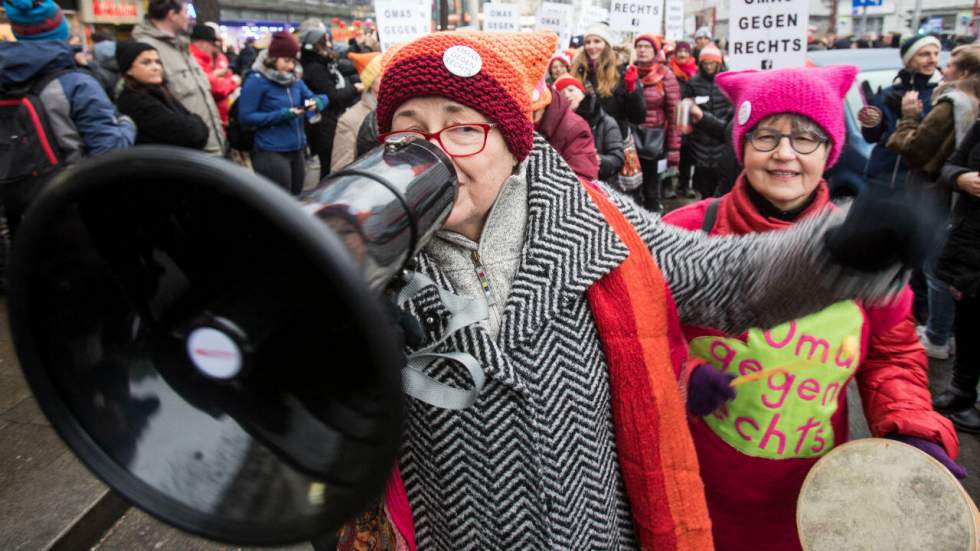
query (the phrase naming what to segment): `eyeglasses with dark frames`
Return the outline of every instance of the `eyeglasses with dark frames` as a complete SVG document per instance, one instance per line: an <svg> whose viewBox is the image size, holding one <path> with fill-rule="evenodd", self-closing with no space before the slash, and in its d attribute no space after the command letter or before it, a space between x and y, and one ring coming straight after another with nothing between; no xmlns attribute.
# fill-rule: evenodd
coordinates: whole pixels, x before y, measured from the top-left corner
<svg viewBox="0 0 980 551"><path fill-rule="evenodd" d="M469 157L479 154L486 148L489 132L498 125L492 123L468 123L448 126L434 133L428 133L415 130L394 131L380 135L378 139L382 144L390 138L407 138L412 137L430 141L435 139L445 153L453 158L462 158Z"/></svg>
<svg viewBox="0 0 980 551"><path fill-rule="evenodd" d="M758 130L748 134L750 143L755 150L762 153L766 153L774 151L779 145L783 138L788 138L792 149L798 153L803 155L807 155L813 153L823 144L829 143L830 139L822 138L810 133L795 133L787 134L769 130Z"/></svg>

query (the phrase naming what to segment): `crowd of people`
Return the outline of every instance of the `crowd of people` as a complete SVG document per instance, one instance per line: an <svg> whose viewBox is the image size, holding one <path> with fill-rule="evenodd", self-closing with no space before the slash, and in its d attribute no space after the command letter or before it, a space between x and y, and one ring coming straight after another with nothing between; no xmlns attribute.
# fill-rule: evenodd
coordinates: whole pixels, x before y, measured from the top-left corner
<svg viewBox="0 0 980 551"><path fill-rule="evenodd" d="M838 160L846 142L844 99L858 75L855 66L732 72L708 28L698 29L691 44L643 32L624 45L604 23L589 25L578 48L558 43L554 33L435 32L381 54L376 39L336 46L324 21L308 20L295 33L279 32L236 51L224 49L212 23L191 24L185 0L151 0L130 41L100 40L89 54L77 50L58 7L50 0L3 0L18 42L0 43L0 88L24 87L40 98L59 158L69 163L135 144L163 144L194 149L244 164L294 196L302 192L315 157L320 179L342 168L395 132L438 142L456 168L460 189L446 223L419 255L417 267L435 282L400 306L424 322L425 346L473 355L486 375L470 406L462 409L409 399L400 460L383 499L340 533L340 549L578 549L798 549L795 500L813 463L847 439L846 388L855 379L872 434L916 446L963 479L956 429L980 434L980 351L968 334L980 316L980 45L959 45L940 71L940 39L918 34L896 44L904 68L859 114L864 139L874 147L866 171L870 191L853 203L836 203L824 175ZM441 299L445 291L487 301L487 319L444 335L455 306ZM1 189L5 216L13 232L40 184L27 176ZM927 358L956 358L951 385L933 400L927 386ZM437 360L428 367L429 376L459 389L476 386L449 361ZM945 214L940 224L886 191L899 189L928 198ZM475 74L443 55L452 47L479 61ZM688 204L661 217L671 199L686 199Z"/></svg>

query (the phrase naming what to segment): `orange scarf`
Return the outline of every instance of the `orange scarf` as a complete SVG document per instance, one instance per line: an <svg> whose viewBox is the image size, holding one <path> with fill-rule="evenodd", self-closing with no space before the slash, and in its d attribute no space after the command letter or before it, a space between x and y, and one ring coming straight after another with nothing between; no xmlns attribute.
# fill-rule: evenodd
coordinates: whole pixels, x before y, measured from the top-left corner
<svg viewBox="0 0 980 551"><path fill-rule="evenodd" d="M676 374L687 360L678 316L664 278L646 244L621 212L596 188L586 184L586 189L607 221L631 252L626 261L591 287L587 294L608 364L618 457L631 507L636 532L642 549L659 551L672 550L704 551L713 549L711 527L695 449L688 425L685 403L677 387Z"/></svg>

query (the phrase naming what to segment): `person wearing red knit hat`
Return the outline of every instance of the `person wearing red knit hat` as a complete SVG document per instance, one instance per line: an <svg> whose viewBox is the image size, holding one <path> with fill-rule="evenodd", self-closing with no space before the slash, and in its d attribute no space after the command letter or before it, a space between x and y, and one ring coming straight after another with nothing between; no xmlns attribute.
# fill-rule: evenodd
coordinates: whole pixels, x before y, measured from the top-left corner
<svg viewBox="0 0 980 551"><path fill-rule="evenodd" d="M563 52L557 52L551 59L549 63L548 70L547 79L549 83L553 83L561 77L570 73L572 60L570 56Z"/></svg>
<svg viewBox="0 0 980 551"><path fill-rule="evenodd" d="M716 550L800 551L796 501L808 472L819 459L848 440L847 388L859 389L869 427L874 437L888 437L919 448L947 467L952 474L962 479L967 473L954 461L960 445L951 422L933 410L927 382L928 361L919 342L911 309L912 291L906 285L896 301L886 303L846 300L799 319L773 327L765 326L738 333L690 324L683 328L692 353L711 362L693 369L687 383L688 398L701 405L690 420L711 515ZM675 210L664 221L711 235L728 236L787 231L834 207L823 174L837 162L846 139L844 100L859 70L854 66L840 65L817 68L791 68L768 71L725 72L716 81L735 106L737 114L731 131L732 143L743 169L731 192ZM731 385L732 378L789 365L793 371L761 378L745 377ZM825 344L823 353L802 354L807 337Z"/></svg>
<svg viewBox="0 0 980 551"><path fill-rule="evenodd" d="M380 537L404 549L608 549L711 550L710 522L687 421L687 406L675 377L688 363L678 321L738 331L781 323L850 297L885 298L901 284L902 264L889 256L871 271L852 270L849 243L875 241L894 228L866 228L867 218L846 218L843 211L825 214L786 232L717 240L672 228L602 182L581 181L532 125L532 95L558 43L554 33L441 32L386 50L376 113L380 139L424 139L443 150L458 179L457 196L447 218L414 259L419 292L401 298L399 306L423 320L422 354L409 364L405 424L399 459L382 502L344 528L340 549ZM918 257L917 240L898 240L898 249L913 263ZM480 320L460 325L460 312ZM896 211L875 220L897 220Z"/></svg>
<svg viewBox="0 0 980 551"><path fill-rule="evenodd" d="M634 39L634 49L636 53L636 61L646 106L646 118L637 131L637 139L643 134L651 136L651 132L642 129L654 129L664 134L663 148L658 157L653 157L649 152L639 151L643 177L642 195L644 207L655 212L662 212L658 163L661 158L666 158L669 167L678 168L680 161L681 135L676 126L675 112L681 96L680 86L672 71L666 66L662 54L661 37L642 33Z"/></svg>
<svg viewBox="0 0 980 551"><path fill-rule="evenodd" d="M669 60L669 64L672 71L680 83L685 83L698 72L697 62L692 54L690 44L685 41L678 41L675 45L673 53Z"/></svg>
<svg viewBox="0 0 980 551"><path fill-rule="evenodd" d="M568 99L556 88L543 86L543 92L547 92L549 99L546 106L534 109L534 127L562 157L579 177L591 181L598 177L599 162L594 143L592 131L587 122L575 112ZM581 86L577 79L569 79ZM536 96L532 92L532 100ZM543 103L540 99L536 103Z"/></svg>

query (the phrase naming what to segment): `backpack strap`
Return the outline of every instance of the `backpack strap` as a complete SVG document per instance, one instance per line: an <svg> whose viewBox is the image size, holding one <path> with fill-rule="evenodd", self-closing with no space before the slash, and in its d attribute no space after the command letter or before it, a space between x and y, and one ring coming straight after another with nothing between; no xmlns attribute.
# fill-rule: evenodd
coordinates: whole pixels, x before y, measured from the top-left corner
<svg viewBox="0 0 980 551"><path fill-rule="evenodd" d="M66 74L78 72L84 72L77 68L71 68L53 72L43 76L35 80L30 83L29 91L30 93L39 97L45 88L53 81Z"/></svg>
<svg viewBox="0 0 980 551"><path fill-rule="evenodd" d="M720 202L720 198L713 198L706 209L705 216L702 222L701 230L706 233L710 233L714 226L716 221Z"/></svg>

